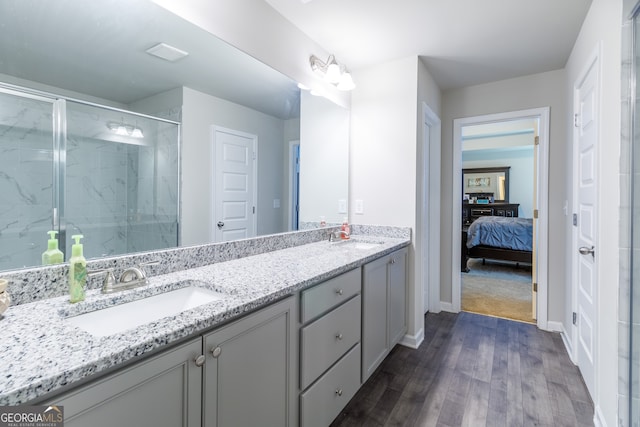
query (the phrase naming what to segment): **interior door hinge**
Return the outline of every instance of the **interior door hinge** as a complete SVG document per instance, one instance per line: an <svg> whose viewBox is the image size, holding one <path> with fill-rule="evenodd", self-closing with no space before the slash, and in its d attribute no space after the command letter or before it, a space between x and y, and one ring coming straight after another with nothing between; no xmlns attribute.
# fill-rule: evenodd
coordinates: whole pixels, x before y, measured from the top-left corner
<svg viewBox="0 0 640 427"><path fill-rule="evenodd" d="M538 292L538 285L535 281L533 284L533 292Z"/></svg>
<svg viewBox="0 0 640 427"><path fill-rule="evenodd" d="M574 116L574 127L579 127L579 114L575 113Z"/></svg>
<svg viewBox="0 0 640 427"><path fill-rule="evenodd" d="M578 313L574 312L572 314L572 319L573 325L577 325L577 314Z"/></svg>
<svg viewBox="0 0 640 427"><path fill-rule="evenodd" d="M252 208L252 213L255 214L256 209L254 205Z"/></svg>
<svg viewBox="0 0 640 427"><path fill-rule="evenodd" d="M539 144L539 136L535 136L534 141L534 145L538 146Z"/></svg>
<svg viewBox="0 0 640 427"><path fill-rule="evenodd" d="M572 220L573 226L577 226L578 224L578 217L577 213L573 213L573 218Z"/></svg>
<svg viewBox="0 0 640 427"><path fill-rule="evenodd" d="M539 213L539 212L536 208L533 212L533 217L534 219L538 219Z"/></svg>

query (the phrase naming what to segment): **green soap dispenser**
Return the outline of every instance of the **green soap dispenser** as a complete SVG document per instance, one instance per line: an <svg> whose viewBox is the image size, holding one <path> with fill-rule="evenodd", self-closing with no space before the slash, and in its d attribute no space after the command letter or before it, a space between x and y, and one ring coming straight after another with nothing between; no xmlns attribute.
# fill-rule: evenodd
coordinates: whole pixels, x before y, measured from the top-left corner
<svg viewBox="0 0 640 427"><path fill-rule="evenodd" d="M74 235L71 237L75 240L75 244L72 245L72 256L69 261L69 282L70 302L74 303L82 301L85 299L85 292L87 276L86 265L86 260L83 255L83 245L79 243L83 235Z"/></svg>
<svg viewBox="0 0 640 427"><path fill-rule="evenodd" d="M42 265L48 265L59 264L64 262L64 255L62 251L58 247L58 241L56 237L57 231L47 231L50 237L48 241L48 248L42 255Z"/></svg>

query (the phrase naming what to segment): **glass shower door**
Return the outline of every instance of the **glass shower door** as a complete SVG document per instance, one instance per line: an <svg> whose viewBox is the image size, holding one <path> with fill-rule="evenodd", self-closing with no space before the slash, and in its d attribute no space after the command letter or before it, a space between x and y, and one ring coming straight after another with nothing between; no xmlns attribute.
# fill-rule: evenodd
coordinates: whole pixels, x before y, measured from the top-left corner
<svg viewBox="0 0 640 427"><path fill-rule="evenodd" d="M56 141L54 137L54 100L3 89L0 92L0 270L4 270L40 264L42 252L46 249L48 237L46 233L52 228L55 191L54 180L54 145Z"/></svg>
<svg viewBox="0 0 640 427"><path fill-rule="evenodd" d="M63 227L67 234L66 252L70 253L72 241L69 237L74 234L84 234L85 257L96 257L174 247L178 245L178 212L179 154L178 150L179 128L178 124L165 122L143 116L93 105L66 101L66 160L64 182L65 195Z"/></svg>

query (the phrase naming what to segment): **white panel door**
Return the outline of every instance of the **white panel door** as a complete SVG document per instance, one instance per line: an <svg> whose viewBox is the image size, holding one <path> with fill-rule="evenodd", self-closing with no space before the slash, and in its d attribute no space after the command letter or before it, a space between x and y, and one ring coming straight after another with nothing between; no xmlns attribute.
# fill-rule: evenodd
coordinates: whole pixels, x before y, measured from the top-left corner
<svg viewBox="0 0 640 427"><path fill-rule="evenodd" d="M596 225L597 203L597 151L599 122L598 121L598 61L595 61L575 89L576 108L577 156L575 160L577 171L576 181L577 195L577 247L575 248L577 284L577 350L577 363L587 386L592 396L594 395L594 371L596 352L597 267L595 249L597 245Z"/></svg>
<svg viewBox="0 0 640 427"><path fill-rule="evenodd" d="M212 227L215 242L219 242L254 237L256 233L255 214L255 148L257 136L246 133L218 127L213 127L213 134L215 157L213 175L214 186Z"/></svg>

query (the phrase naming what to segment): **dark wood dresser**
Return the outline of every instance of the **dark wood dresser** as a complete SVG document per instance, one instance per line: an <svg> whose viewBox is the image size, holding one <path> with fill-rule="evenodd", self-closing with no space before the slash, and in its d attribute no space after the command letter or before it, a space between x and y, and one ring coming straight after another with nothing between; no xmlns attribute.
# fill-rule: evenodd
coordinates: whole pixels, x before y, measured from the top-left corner
<svg viewBox="0 0 640 427"><path fill-rule="evenodd" d="M518 217L519 204L511 203L500 203L500 202L485 204L475 203L471 204L467 202L463 202L462 209L462 224L463 228L469 225L478 218L482 216L495 216L514 217Z"/></svg>

